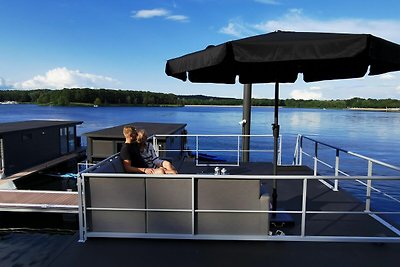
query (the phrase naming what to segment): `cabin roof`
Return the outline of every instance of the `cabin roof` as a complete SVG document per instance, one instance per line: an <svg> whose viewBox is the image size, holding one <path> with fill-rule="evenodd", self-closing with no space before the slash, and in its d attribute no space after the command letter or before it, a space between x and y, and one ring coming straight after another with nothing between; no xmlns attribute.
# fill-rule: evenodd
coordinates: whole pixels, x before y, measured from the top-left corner
<svg viewBox="0 0 400 267"><path fill-rule="evenodd" d="M44 128L59 126L65 126L82 124L84 122L82 121L75 121L53 120L30 120L28 121L22 121L12 122L0 123L0 134L3 134L28 130Z"/></svg>
<svg viewBox="0 0 400 267"><path fill-rule="evenodd" d="M109 138L125 139L122 132L125 125L133 125L137 129L143 129L147 132L148 136L156 134L164 134L166 135L173 134L180 130L185 128L187 124L173 123L164 123L142 122L132 122L134 123L129 123L113 127L103 129L83 134L88 137Z"/></svg>

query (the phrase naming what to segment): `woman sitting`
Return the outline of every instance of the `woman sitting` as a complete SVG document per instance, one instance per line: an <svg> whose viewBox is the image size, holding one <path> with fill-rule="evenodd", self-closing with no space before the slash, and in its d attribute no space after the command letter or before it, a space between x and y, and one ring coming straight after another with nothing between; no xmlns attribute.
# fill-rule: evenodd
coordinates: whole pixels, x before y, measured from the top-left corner
<svg viewBox="0 0 400 267"><path fill-rule="evenodd" d="M174 166L169 161L161 159L158 157L152 144L148 142L147 141L148 137L145 131L145 130L142 129L137 131L137 143L139 144L140 152L141 156L150 168L162 168L165 172L167 174L177 174L177 172Z"/></svg>

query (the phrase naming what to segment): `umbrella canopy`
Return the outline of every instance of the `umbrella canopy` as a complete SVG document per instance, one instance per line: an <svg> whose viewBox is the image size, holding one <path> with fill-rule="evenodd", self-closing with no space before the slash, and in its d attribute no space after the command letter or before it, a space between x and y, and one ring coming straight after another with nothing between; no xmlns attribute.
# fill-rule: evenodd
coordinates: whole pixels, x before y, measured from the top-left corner
<svg viewBox="0 0 400 267"><path fill-rule="evenodd" d="M309 32L292 32L278 31L270 33L227 42L216 46L208 46L206 49L167 61L165 74L186 81L188 77L191 82L235 84L237 75L241 84L256 83L269 83L273 82L286 83L294 83L299 73L303 73L304 81L308 82L326 80L364 77L369 67L369 75L375 75L400 70L400 45L385 40L368 34L315 33Z"/></svg>
<svg viewBox="0 0 400 267"><path fill-rule="evenodd" d="M186 81L189 77L190 82L209 83L217 83L234 84L238 76L240 84L263 83L275 83L275 105L273 129L274 145L273 174L277 175L277 155L279 130L278 113L279 83L291 83L295 82L299 73L303 73L303 78L305 82L363 77L369 69L369 75L376 75L400 70L400 45L388 41L368 34L319 33L307 32L292 32L279 31L227 42L216 46L209 45L206 49L167 61L165 71L167 75ZM277 188L276 180L274 181L272 199L273 210L276 210Z"/></svg>

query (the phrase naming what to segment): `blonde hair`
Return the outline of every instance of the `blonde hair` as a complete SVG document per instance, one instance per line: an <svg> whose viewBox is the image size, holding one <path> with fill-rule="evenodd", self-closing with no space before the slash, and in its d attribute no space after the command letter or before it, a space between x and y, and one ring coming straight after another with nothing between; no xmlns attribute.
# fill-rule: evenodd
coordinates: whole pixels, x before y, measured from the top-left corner
<svg viewBox="0 0 400 267"><path fill-rule="evenodd" d="M126 126L124 126L123 131L123 133L125 137L128 136L132 136L133 134L137 134L136 128L132 126L128 125Z"/></svg>
<svg viewBox="0 0 400 267"><path fill-rule="evenodd" d="M137 136L136 140L139 145L140 149L144 149L146 145L147 139L148 137L146 131L143 129L141 129L137 131Z"/></svg>

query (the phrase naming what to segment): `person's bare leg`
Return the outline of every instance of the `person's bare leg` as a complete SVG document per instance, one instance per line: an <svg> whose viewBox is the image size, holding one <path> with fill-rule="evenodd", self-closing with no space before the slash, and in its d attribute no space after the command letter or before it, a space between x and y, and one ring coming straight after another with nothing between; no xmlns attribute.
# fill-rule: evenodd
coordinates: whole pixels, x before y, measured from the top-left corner
<svg viewBox="0 0 400 267"><path fill-rule="evenodd" d="M170 162L166 160L165 159L162 163L162 167L165 168L165 173L170 174L177 174L177 172L175 168L171 163L172 162Z"/></svg>

